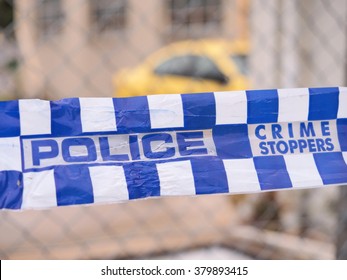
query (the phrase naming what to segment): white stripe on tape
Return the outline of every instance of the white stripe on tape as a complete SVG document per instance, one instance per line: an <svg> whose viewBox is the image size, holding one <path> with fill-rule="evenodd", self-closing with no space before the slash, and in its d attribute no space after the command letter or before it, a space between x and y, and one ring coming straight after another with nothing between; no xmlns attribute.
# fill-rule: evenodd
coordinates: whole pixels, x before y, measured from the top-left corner
<svg viewBox="0 0 347 280"><path fill-rule="evenodd" d="M182 127L184 126L184 122L183 107L182 102L181 95L177 94L172 94L170 95L150 95L147 97L148 101L150 116L151 124L151 128L163 128Z"/></svg>
<svg viewBox="0 0 347 280"><path fill-rule="evenodd" d="M309 92L307 88L297 88L295 89L278 89L279 105L279 109L278 122L284 122L305 121L308 119L309 101Z"/></svg>
<svg viewBox="0 0 347 280"><path fill-rule="evenodd" d="M336 117L341 118L347 118L347 87L340 87L339 90L339 101L338 116Z"/></svg>
<svg viewBox="0 0 347 280"><path fill-rule="evenodd" d="M190 161L182 161L178 162L171 162L156 164L159 177L160 185L160 192L161 196L187 195L195 195L195 187L193 174L191 165Z"/></svg>
<svg viewBox="0 0 347 280"><path fill-rule="evenodd" d="M256 170L254 164L253 159L252 158L248 159L222 160L226 171L229 188L229 193L234 193L259 192L261 190Z"/></svg>
<svg viewBox="0 0 347 280"><path fill-rule="evenodd" d="M51 132L51 114L50 103L49 101L34 99L30 100L25 99L19 100L20 122L20 131L21 135L29 135L50 134Z"/></svg>
<svg viewBox="0 0 347 280"><path fill-rule="evenodd" d="M342 155L343 153L343 157L346 164L347 166L347 152L343 152Z"/></svg>
<svg viewBox="0 0 347 280"><path fill-rule="evenodd" d="M247 123L247 97L245 91L231 91L229 92L214 92L215 101L216 105L216 125L229 124L234 124Z"/></svg>
<svg viewBox="0 0 347 280"><path fill-rule="evenodd" d="M95 132L116 131L117 129L116 123L115 112L112 98L79 98L80 104L81 114L82 132Z"/></svg>
<svg viewBox="0 0 347 280"><path fill-rule="evenodd" d="M20 142L19 137L10 137L6 138L0 138L0 157L1 155L0 164L0 171L9 170L22 171L21 160L21 153Z"/></svg>
<svg viewBox="0 0 347 280"><path fill-rule="evenodd" d="M94 201L95 203L102 202L106 202L121 201L128 200L129 196L124 172L123 167L119 166L94 166L89 168L93 189Z"/></svg>
<svg viewBox="0 0 347 280"><path fill-rule="evenodd" d="M319 186L323 185L323 183L316 166L314 159L313 154L298 154L294 155L284 155L285 163L286 163L287 171L290 177L294 189L295 188L301 188L313 186Z"/></svg>
<svg viewBox="0 0 347 280"><path fill-rule="evenodd" d="M44 171L38 172L23 173L23 186L24 184L23 194L22 209L39 208L44 208L53 207L57 206L56 191L54 176L54 170L48 170Z"/></svg>

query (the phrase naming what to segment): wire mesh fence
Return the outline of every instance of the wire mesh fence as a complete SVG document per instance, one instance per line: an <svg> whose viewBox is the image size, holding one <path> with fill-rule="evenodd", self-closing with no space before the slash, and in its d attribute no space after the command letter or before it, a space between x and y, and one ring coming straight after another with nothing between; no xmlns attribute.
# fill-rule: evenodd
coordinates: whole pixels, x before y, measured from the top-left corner
<svg viewBox="0 0 347 280"><path fill-rule="evenodd" d="M346 84L347 1L300 0L217 0L150 0L146 1L124 0L34 0L20 1L0 0L0 99L32 98L55 99L86 96L130 96L157 93L175 93L235 90L249 88L261 88L333 86ZM338 244L344 244L345 220L342 213L338 219L337 201L339 189L335 186L324 189L297 190L249 195L162 198L99 206L69 207L48 210L17 212L1 212L0 258L5 259L143 258L201 247L221 246L235 249L254 258L335 258L335 232L339 229Z"/></svg>

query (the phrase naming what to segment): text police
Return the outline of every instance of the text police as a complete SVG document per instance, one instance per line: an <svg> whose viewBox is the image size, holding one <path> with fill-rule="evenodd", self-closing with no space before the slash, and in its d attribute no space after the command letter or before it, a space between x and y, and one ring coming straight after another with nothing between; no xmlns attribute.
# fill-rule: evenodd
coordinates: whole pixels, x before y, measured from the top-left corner
<svg viewBox="0 0 347 280"><path fill-rule="evenodd" d="M26 169L50 166L64 164L89 163L110 162L124 162L144 160L162 160L181 157L196 156L215 155L215 148L211 137L212 133L210 129L205 131L173 132L165 132L144 134L116 135L105 135L58 138L30 139L23 139L24 157Z"/></svg>

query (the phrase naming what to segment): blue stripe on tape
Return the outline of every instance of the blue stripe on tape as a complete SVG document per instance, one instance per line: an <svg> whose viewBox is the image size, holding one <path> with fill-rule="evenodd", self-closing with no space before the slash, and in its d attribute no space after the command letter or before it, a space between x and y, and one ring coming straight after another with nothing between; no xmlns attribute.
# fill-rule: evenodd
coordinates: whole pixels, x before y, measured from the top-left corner
<svg viewBox="0 0 347 280"><path fill-rule="evenodd" d="M269 190L287 188L291 188L292 184L289 175L287 171L285 162L283 156L268 156L266 157L255 157L254 160L255 167L258 175L260 186L262 190Z"/></svg>
<svg viewBox="0 0 347 280"><path fill-rule="evenodd" d="M224 193L228 193L229 189L228 188L228 183L224 166L222 161L215 157L208 157L210 158L203 157L205 158L193 159L192 158L191 162L196 191L196 194L201 194Z"/></svg>
<svg viewBox="0 0 347 280"><path fill-rule="evenodd" d="M246 90L247 98L247 104L248 116L247 121L249 124L264 123L270 123L277 122L278 116L278 110L279 106L278 95L277 90Z"/></svg>
<svg viewBox="0 0 347 280"><path fill-rule="evenodd" d="M156 164L153 162L132 162L134 163L124 164L124 170L128 187L129 199L146 198L144 197L159 196L160 194L160 189L158 173L156 168Z"/></svg>
<svg viewBox="0 0 347 280"><path fill-rule="evenodd" d="M341 152L333 152L331 153L320 153L314 154L314 158L319 172L324 184L338 184L347 182L347 166L345 161Z"/></svg>
<svg viewBox="0 0 347 280"><path fill-rule="evenodd" d="M150 131L151 126L150 123L150 117L148 104L147 97L143 96L138 97L128 98L114 98L113 100L115 108L117 127L117 131L120 133L127 133L146 132Z"/></svg>
<svg viewBox="0 0 347 280"><path fill-rule="evenodd" d="M66 205L85 204L94 203L92 184L88 167L84 165L70 165L68 166L59 166L55 167L54 171L54 175L56 187L57 195L57 202L58 206Z"/></svg>
<svg viewBox="0 0 347 280"><path fill-rule="evenodd" d="M80 135L82 132L82 128L80 114L80 104L78 98L72 98L70 99L64 99L56 101L51 101L50 106L51 104L51 128L53 136L71 136Z"/></svg>
<svg viewBox="0 0 347 280"><path fill-rule="evenodd" d="M7 101L3 102L0 102L0 137L6 137L19 136L20 134L19 108L18 101Z"/></svg>
<svg viewBox="0 0 347 280"><path fill-rule="evenodd" d="M347 151L347 119L337 119L337 125L338 137L340 145L341 151Z"/></svg>
<svg viewBox="0 0 347 280"><path fill-rule="evenodd" d="M11 209L20 209L22 202L23 187L22 178L22 173L17 171L1 171L0 174L0 208Z"/></svg>
<svg viewBox="0 0 347 280"><path fill-rule="evenodd" d="M248 158L253 156L248 136L248 128L246 124L241 124L237 125L221 125L213 127L213 138L216 146L217 154L220 158L225 159L231 159Z"/></svg>
<svg viewBox="0 0 347 280"><path fill-rule="evenodd" d="M337 117L339 97L339 89L336 87L329 88L309 88L309 111L308 120L322 120L333 119Z"/></svg>
<svg viewBox="0 0 347 280"><path fill-rule="evenodd" d="M216 115L215 101L213 93L203 93L199 94L181 94L183 104L184 120L184 129L208 129L214 127L215 123Z"/></svg>

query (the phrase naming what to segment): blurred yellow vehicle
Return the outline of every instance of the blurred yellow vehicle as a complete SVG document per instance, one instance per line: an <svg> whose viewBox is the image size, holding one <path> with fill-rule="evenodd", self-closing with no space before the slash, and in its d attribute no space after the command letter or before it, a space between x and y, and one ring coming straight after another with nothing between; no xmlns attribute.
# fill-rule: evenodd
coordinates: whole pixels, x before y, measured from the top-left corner
<svg viewBox="0 0 347 280"><path fill-rule="evenodd" d="M181 93L207 92L212 91L242 90L249 87L249 82L247 78L247 56L249 48L247 43L239 41L231 42L223 40L210 39L208 40L198 40L184 41L171 44L163 48L151 55L142 63L132 69L126 69L122 70L113 77L114 91L114 96L119 97L138 96L152 94Z"/></svg>

